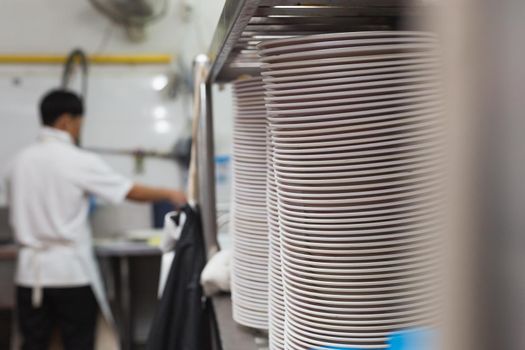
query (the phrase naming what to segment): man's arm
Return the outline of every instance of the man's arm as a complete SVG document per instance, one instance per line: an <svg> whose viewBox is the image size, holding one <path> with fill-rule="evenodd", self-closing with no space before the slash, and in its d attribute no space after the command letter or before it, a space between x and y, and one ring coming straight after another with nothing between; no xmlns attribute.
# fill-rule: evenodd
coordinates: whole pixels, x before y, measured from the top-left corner
<svg viewBox="0 0 525 350"><path fill-rule="evenodd" d="M134 184L131 189L128 193L126 197L129 200L144 202L164 201L168 201L178 206L184 205L187 201L186 196L183 192L164 188L159 188L142 185L138 184Z"/></svg>

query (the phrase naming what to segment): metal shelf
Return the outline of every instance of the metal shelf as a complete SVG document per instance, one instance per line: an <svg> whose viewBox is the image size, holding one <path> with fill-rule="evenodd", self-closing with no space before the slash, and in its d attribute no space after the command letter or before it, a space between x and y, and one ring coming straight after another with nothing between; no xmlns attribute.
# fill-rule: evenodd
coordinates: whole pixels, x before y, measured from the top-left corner
<svg viewBox="0 0 525 350"><path fill-rule="evenodd" d="M205 64L207 68L207 79L199 84L198 98L201 104L199 110L200 116L197 152L200 194L199 202L202 207L203 228L205 233L208 253L212 253L218 248L216 226L214 165L212 100L211 85L218 82L222 83L234 80L243 74L254 75L260 71L256 47L261 41L312 34L370 30L417 29L413 25L429 12L428 6L437 4L441 0L226 0L206 61L197 59L195 67Z"/></svg>
<svg viewBox="0 0 525 350"><path fill-rule="evenodd" d="M259 70L259 64L257 58L256 45L262 41L302 35L363 30L386 30L398 28L411 20L423 15L426 6L433 2L426 0L227 0L216 30L208 56L211 61L211 68L209 78L209 82L225 82L233 80L243 74L256 74Z"/></svg>

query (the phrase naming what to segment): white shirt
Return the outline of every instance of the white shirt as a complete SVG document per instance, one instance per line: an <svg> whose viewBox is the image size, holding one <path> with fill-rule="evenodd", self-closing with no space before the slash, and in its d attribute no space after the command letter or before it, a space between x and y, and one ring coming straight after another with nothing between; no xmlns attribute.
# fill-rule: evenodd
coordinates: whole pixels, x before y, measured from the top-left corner
<svg viewBox="0 0 525 350"><path fill-rule="evenodd" d="M122 202L132 187L132 182L116 173L97 156L75 146L69 134L56 129L45 127L41 130L39 141L18 154L11 164L7 172L9 188L10 220L14 230L16 240L22 247L18 255L18 266L16 276L16 283L22 286L61 287L85 285L90 283L90 279L77 252L92 254L92 238L88 220L89 204L89 193L114 203Z"/></svg>

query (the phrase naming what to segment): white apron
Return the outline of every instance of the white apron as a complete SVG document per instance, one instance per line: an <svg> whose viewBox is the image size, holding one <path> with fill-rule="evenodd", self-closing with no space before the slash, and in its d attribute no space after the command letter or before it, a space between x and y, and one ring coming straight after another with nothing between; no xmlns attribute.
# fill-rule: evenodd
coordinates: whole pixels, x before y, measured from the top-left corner
<svg viewBox="0 0 525 350"><path fill-rule="evenodd" d="M86 275L89 279L89 283L99 306L100 314L97 320L95 346L95 350L118 350L120 347L119 339L114 320L105 291L98 265L91 246L72 245L63 245L62 247L66 246L74 251L81 263ZM33 306L38 307L42 304L43 288L38 279L39 271L42 266L39 262L39 254L53 248L53 246L27 247L26 246L21 249L28 249L32 251L33 257L33 267L36 271L37 283L33 286L32 297ZM61 349L58 341L55 338L52 343L51 349Z"/></svg>

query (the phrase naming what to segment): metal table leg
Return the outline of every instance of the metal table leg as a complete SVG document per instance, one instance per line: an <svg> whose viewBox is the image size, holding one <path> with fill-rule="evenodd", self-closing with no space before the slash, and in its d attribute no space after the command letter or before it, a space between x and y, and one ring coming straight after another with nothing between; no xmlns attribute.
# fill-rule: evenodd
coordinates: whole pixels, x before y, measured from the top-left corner
<svg viewBox="0 0 525 350"><path fill-rule="evenodd" d="M121 320L121 342L122 350L131 350L133 341L132 336L133 330L131 306L131 292L130 269L129 257L123 256L119 258L120 276L120 298Z"/></svg>

